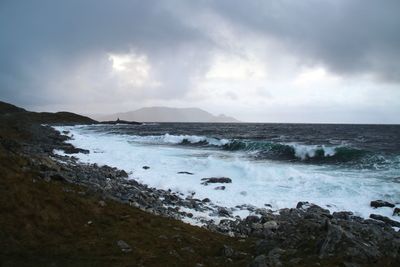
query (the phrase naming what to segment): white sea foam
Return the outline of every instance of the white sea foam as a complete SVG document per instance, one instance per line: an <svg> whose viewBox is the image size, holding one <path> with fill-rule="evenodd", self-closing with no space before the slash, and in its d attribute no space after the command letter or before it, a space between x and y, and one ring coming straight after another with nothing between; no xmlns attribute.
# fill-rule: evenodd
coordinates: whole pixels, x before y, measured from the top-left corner
<svg viewBox="0 0 400 267"><path fill-rule="evenodd" d="M186 142L193 144L202 143L200 142L205 142L210 145L217 146L222 146L230 142L229 140L225 139L218 139L209 137L192 135L172 135L167 133L163 135L143 136L139 136L135 135L129 137L130 140L136 142L140 143L157 144L180 144Z"/></svg>
<svg viewBox="0 0 400 267"><path fill-rule="evenodd" d="M188 195L192 192L196 193L195 198L208 198L216 204L228 207L245 204L250 204L261 207L269 203L275 209L295 207L298 201L308 201L329 209L334 212L343 210L352 211L357 215L367 217L372 213L377 213L399 221L399 217L392 216L392 209L388 208L372 209L369 205L371 200L382 199L395 203L400 203L400 187L384 177L395 177L396 173L368 170L364 171L340 168L335 166L287 163L267 160L259 161L250 160L241 154L218 150L190 147L170 146L162 145L169 142L173 144L185 139L197 142L204 139L192 136L177 136L167 135L155 137L142 137L123 135L110 135L88 130L84 127L55 127L60 131L68 130L73 138L70 142L77 147L90 150L90 154L80 154L76 155L82 162L113 166L131 172L130 178L156 188L169 189ZM219 176L229 177L234 181L230 184L224 184L226 190L215 190L216 185L201 185L201 178ZM299 155L311 155L313 150L304 149L297 145ZM195 175L176 174L181 171L187 171ZM144 165L151 167L147 170L142 169ZM325 153L333 153L324 147ZM217 138L215 142L222 142ZM160 142L156 143L157 137ZM242 216L247 216L242 212Z"/></svg>
<svg viewBox="0 0 400 267"><path fill-rule="evenodd" d="M310 158L315 157L317 152L319 151L323 151L323 156L326 157L335 155L337 147L331 147L323 145L307 145L292 143L287 143L287 145L289 145L294 148L295 152L295 156L303 160L304 160L309 157Z"/></svg>

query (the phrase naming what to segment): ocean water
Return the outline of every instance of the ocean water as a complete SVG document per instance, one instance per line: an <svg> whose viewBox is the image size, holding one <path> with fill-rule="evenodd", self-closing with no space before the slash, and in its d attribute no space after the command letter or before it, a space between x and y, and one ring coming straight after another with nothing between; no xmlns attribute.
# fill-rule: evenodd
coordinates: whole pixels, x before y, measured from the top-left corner
<svg viewBox="0 0 400 267"><path fill-rule="evenodd" d="M88 125L56 127L60 132L67 131L72 138L69 142L78 147L90 150L90 154L77 154L81 162L104 164L123 169L130 173L130 178L156 188L169 189L187 195L195 194L195 198L208 198L216 204L229 207L245 204L263 207L268 203L274 209L295 207L298 201L308 201L333 211L351 211L360 216L367 218L373 212L400 221L399 216L392 216L393 209L389 208L372 209L369 204L371 200L381 199L394 203L400 208L400 125L333 125L311 124L220 124L195 123L150 123L142 125ZM206 186L201 184L202 177L231 177L232 184L210 184ZM226 190L215 190L219 185L224 185ZM194 175L178 174L178 172L190 172ZM150 166L146 171L142 166Z"/></svg>

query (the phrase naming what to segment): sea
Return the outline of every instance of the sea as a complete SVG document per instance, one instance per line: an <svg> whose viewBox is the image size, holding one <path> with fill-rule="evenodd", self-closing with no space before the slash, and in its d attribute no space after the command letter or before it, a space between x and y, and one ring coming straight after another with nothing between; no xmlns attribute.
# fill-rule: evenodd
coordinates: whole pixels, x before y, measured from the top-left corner
<svg viewBox="0 0 400 267"><path fill-rule="evenodd" d="M276 211L283 208L294 208L299 201L307 201L318 205L331 211L352 211L355 215L368 218L371 213L383 215L400 222L400 217L392 215L394 209L386 207L375 209L370 206L370 201L381 199L395 204L400 208L400 125L283 124L267 123L145 123L141 125L85 125L54 127L59 131L71 137L70 143L77 147L89 150L90 154L80 154L76 155L82 163L94 163L125 169L129 174L129 178L159 189L171 190L186 196L193 196L199 199L208 198L215 204L226 207L236 207L245 204L260 208L267 207ZM211 177L229 177L233 183L203 185L201 179ZM217 186L225 186L224 190Z"/></svg>

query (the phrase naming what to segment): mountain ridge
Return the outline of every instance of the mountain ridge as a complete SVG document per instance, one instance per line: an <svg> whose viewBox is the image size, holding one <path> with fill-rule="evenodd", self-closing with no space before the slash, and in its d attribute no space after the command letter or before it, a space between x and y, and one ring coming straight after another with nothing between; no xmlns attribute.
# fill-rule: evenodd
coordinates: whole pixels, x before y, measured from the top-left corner
<svg viewBox="0 0 400 267"><path fill-rule="evenodd" d="M145 107L132 111L116 113L108 115L93 115L91 116L100 121L111 120L116 120L118 119L131 121L146 122L240 122L240 121L232 117L221 114L216 116L202 109L193 107L185 108L176 108L160 106L153 106L151 107Z"/></svg>

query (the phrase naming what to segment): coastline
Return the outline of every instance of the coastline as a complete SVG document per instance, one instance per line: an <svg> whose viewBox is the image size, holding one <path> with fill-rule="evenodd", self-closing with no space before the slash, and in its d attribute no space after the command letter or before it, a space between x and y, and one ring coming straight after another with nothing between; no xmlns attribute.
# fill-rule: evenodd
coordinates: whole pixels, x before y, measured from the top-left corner
<svg viewBox="0 0 400 267"><path fill-rule="evenodd" d="M216 265L222 264L243 266L245 262L251 266L276 266L283 265L308 266L312 263L319 263L324 266L336 266L341 264L346 266L367 265L395 266L399 258L400 234L386 223L354 216L347 212L332 213L322 208L308 203L299 203L297 209L280 209L279 214L266 209L254 210L254 214L242 220L231 216L228 210L203 200L188 197L184 198L174 192L150 188L135 181L124 179L128 176L125 171L105 166L80 164L72 155L79 152L89 153L64 142L68 139L48 126L41 126L38 122L30 123L21 119L21 114L11 119L7 118L2 121L1 150L4 158L14 163L21 157L25 163L12 167L15 173L29 172L40 182L67 185L74 184L86 190L80 197L85 198L93 194L100 197L105 204L111 201L129 205L132 210L139 209L153 215L175 219L190 218L190 210L201 211L213 209L223 218L218 222L208 221L201 222L211 235L223 234L236 237L231 242L250 244L246 252L237 251L230 246L219 247L219 260ZM69 156L61 156L53 153L54 149L63 151ZM199 227L187 226L189 230ZM10 166L4 165L5 170Z"/></svg>

